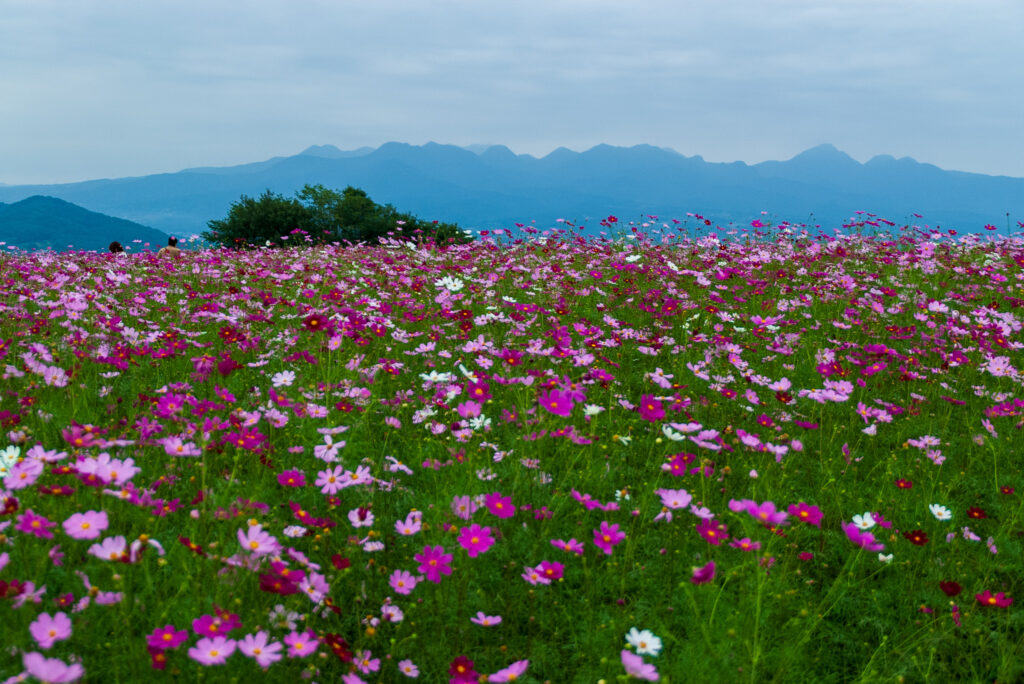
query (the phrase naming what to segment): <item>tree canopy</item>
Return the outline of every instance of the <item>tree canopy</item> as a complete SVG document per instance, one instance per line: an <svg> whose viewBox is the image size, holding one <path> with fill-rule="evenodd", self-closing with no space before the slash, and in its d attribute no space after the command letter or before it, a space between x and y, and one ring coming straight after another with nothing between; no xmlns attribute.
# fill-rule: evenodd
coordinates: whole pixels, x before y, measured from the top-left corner
<svg viewBox="0 0 1024 684"><path fill-rule="evenodd" d="M398 212L392 205L378 205L363 190L349 186L340 192L320 185L307 184L291 199L267 190L257 199L244 195L230 207L227 218L208 221L209 230L201 234L204 239L220 246L241 248L341 241L361 241L374 242L379 238L389 236L407 240L430 239L440 242L452 240L462 242L469 239L456 224L423 221L411 215Z"/></svg>

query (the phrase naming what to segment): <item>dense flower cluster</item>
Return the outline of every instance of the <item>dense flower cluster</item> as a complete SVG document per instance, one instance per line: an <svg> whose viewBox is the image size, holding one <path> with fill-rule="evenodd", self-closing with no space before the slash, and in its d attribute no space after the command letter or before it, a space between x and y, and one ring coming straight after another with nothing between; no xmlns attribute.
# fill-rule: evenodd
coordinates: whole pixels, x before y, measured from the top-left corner
<svg viewBox="0 0 1024 684"><path fill-rule="evenodd" d="M741 625L749 610L715 608L724 589L805 599L816 613L822 584L902 581L926 602L973 592L977 602L953 608L949 629L1005 616L1021 586L1001 564L1000 548L1020 549L1009 527L1021 518L1019 449L1010 448L1023 423L1024 244L927 230L861 235L758 222L752 232L696 231L649 217L624 237L585 238L569 229L519 239L497 230L468 245L420 246L385 239L380 245L183 254L180 258L13 252L0 255L0 606L6 627L0 673L55 682L110 677L140 658L146 668L185 671L245 662L250 671L311 672L351 682L415 678L507 682L531 676L569 682L581 671L650 680L687 673L681 640L630 627L625 650L600 634L642 619L660 633L677 635L713 614ZM544 650L573 634L606 652ZM88 647L115 637L90 633L125 619L119 649ZM894 629L934 610L879 616ZM886 227L871 216L857 227Z"/></svg>

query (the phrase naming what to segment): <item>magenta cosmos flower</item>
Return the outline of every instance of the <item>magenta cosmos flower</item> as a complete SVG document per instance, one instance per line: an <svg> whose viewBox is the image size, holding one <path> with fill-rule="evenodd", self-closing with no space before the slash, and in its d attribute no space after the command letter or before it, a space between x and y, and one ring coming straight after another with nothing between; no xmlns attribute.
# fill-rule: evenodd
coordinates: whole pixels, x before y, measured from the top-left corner
<svg viewBox="0 0 1024 684"><path fill-rule="evenodd" d="M981 605L1005 608L1010 606L1014 600L1010 597L1006 597L1003 591L993 595L990 590L986 590L976 595L976 599Z"/></svg>
<svg viewBox="0 0 1024 684"><path fill-rule="evenodd" d="M788 514L805 523L821 528L822 513L819 507L802 502L787 507Z"/></svg>
<svg viewBox="0 0 1024 684"><path fill-rule="evenodd" d="M694 584L704 584L709 583L714 579L716 567L714 561L710 561L702 567L693 567L691 581Z"/></svg>
<svg viewBox="0 0 1024 684"><path fill-rule="evenodd" d="M87 511L73 514L63 524L63 528L66 534L75 539L96 539L110 526L107 514L102 511Z"/></svg>
<svg viewBox="0 0 1024 684"><path fill-rule="evenodd" d="M842 528L852 543L871 552L881 551L884 549L884 545L880 543L876 542L874 535L869 532L863 531L854 523L843 523Z"/></svg>
<svg viewBox="0 0 1024 684"><path fill-rule="evenodd" d="M574 407L574 403L570 397L565 393L557 389L553 389L547 392L543 392L538 395L538 401L547 411L555 415L566 417L570 416Z"/></svg>
<svg viewBox="0 0 1024 684"><path fill-rule="evenodd" d="M23 514L19 516L15 529L23 533L31 534L40 538L52 539L54 535L50 530L58 524L50 521L46 518L35 514L31 509L27 509Z"/></svg>
<svg viewBox="0 0 1024 684"><path fill-rule="evenodd" d="M152 649L159 650L175 649L188 639L189 635L186 630L178 630L173 624L169 624L164 627L155 629L147 638L147 646Z"/></svg>
<svg viewBox="0 0 1024 684"><path fill-rule="evenodd" d="M425 546L422 553L414 555L414 559L420 563L418 570L425 575L426 579L437 584L441 581L441 574L449 575L453 572L450 564L453 558L453 554L445 554L443 546L439 545L434 547Z"/></svg>
<svg viewBox="0 0 1024 684"><path fill-rule="evenodd" d="M484 502L490 513L499 518L510 518L515 514L516 508L512 503L511 496L504 496L499 492L495 492L490 494L485 495Z"/></svg>
<svg viewBox="0 0 1024 684"><path fill-rule="evenodd" d="M665 411L662 402L653 395L645 394L641 398L638 408L639 414L642 419L653 422L665 419Z"/></svg>
<svg viewBox="0 0 1024 684"><path fill-rule="evenodd" d="M467 552L470 558L474 558L479 554L487 552L496 541L491 535L491 527L483 527L475 523L467 527L462 528L458 538L458 542Z"/></svg>
<svg viewBox="0 0 1024 684"><path fill-rule="evenodd" d="M600 548L606 555L611 555L613 547L619 544L626 538L626 534L620 531L618 523L609 525L608 521L603 521L598 529L594 530L594 544Z"/></svg>
<svg viewBox="0 0 1024 684"><path fill-rule="evenodd" d="M52 616L46 613L42 613L28 626L31 635L42 649L46 650L52 647L54 643L69 638L72 633L72 622L64 612L59 612Z"/></svg>

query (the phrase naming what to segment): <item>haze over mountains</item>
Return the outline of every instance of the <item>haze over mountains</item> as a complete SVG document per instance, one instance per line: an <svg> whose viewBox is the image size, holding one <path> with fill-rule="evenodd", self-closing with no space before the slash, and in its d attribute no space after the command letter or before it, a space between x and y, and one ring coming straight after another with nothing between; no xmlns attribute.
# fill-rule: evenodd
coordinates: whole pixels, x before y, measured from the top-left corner
<svg viewBox="0 0 1024 684"><path fill-rule="evenodd" d="M894 221L977 232L987 223L1005 229L1008 212L1013 222L1024 219L1024 179L949 171L910 159L882 155L862 164L829 144L812 148L787 161L714 163L645 144L627 148L599 145L582 153L560 148L541 158L515 153L503 146L464 148L433 143L420 146L388 142L380 147L343 151L331 145L315 145L296 155L229 167L196 167L175 173L64 184L0 187L0 201L13 202L35 195L47 195L183 237L206 230L208 220L222 218L242 194L257 196L267 189L289 196L308 183L340 189L350 185L362 188L378 203L387 203L423 219L455 222L464 228L485 229L535 221L539 227L552 227L559 218L585 224L591 233L601 229L597 222L610 214L629 222L650 213L663 219L685 219L687 212L700 213L723 226L731 222L745 225L766 210L770 218L838 227L861 209Z"/></svg>

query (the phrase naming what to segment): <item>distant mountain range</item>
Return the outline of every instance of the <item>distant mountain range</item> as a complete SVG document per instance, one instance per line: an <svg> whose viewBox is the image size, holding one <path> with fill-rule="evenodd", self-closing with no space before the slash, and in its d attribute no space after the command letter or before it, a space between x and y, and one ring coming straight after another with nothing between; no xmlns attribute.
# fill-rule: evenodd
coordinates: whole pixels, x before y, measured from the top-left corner
<svg viewBox="0 0 1024 684"><path fill-rule="evenodd" d="M140 224L94 212L57 198L35 195L11 204L0 203L0 241L26 250L51 248L56 251L77 250L90 250L107 251L110 242L118 241L130 251L142 251L147 243L156 250L166 244L167 234Z"/></svg>
<svg viewBox="0 0 1024 684"><path fill-rule="evenodd" d="M551 227L560 217L599 231L598 221L611 214L626 222L649 214L685 220L687 212L699 213L723 226L731 222L745 225L766 210L771 218L837 227L861 210L901 223L916 223L977 233L986 223L1005 228L1008 212L1013 221L1024 220L1024 179L949 171L908 158L877 156L863 165L829 144L814 147L787 161L715 163L646 144L627 148L599 145L582 153L560 148L541 158L515 153L503 146L464 148L433 143L420 146L389 142L380 147L343 151L331 145L313 146L296 155L229 167L198 167L175 173L54 185L0 187L0 201L13 201L44 194L184 237L205 230L209 220L223 218L242 194L257 196L267 189L290 196L308 182L342 190L347 184L364 189L376 203L388 204L423 219L455 222L465 228L493 228L534 221L541 227Z"/></svg>

